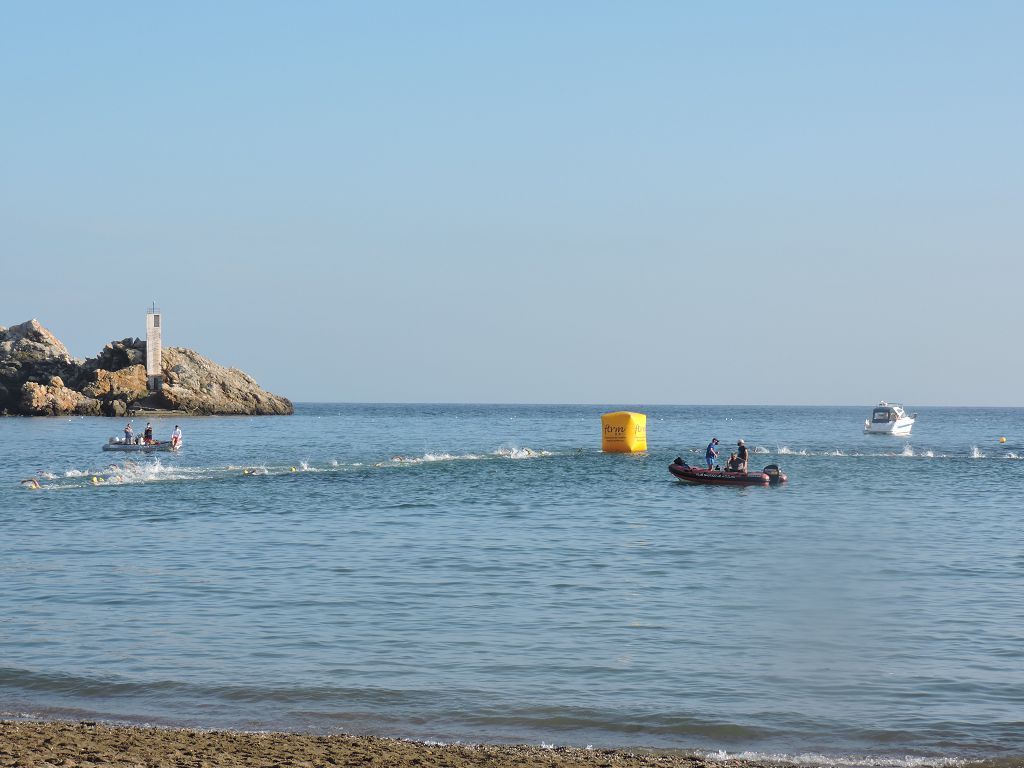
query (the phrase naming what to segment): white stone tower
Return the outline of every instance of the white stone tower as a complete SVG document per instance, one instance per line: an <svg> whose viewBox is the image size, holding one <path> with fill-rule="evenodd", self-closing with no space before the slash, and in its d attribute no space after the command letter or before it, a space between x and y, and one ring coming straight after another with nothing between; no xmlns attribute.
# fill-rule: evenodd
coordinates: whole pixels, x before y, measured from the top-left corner
<svg viewBox="0 0 1024 768"><path fill-rule="evenodd" d="M147 312L146 321L146 358L147 386L150 391L159 391L162 387L163 382L162 369L162 318L161 313L154 303Z"/></svg>

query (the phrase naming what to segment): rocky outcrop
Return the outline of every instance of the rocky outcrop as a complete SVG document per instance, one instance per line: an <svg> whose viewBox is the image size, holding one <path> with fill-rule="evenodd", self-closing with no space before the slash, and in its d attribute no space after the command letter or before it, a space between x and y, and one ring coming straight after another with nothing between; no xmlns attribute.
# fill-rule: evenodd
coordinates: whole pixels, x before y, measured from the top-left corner
<svg viewBox="0 0 1024 768"><path fill-rule="evenodd" d="M41 384L31 381L27 382L23 385L20 406L21 413L25 415L100 415L101 407L99 402L65 386L59 377L53 377L48 384Z"/></svg>
<svg viewBox="0 0 1024 768"><path fill-rule="evenodd" d="M40 324L37 319L32 320L7 328L0 326L0 358L9 363L47 363L56 362L64 364L72 363L73 359L64 345L49 331Z"/></svg>
<svg viewBox="0 0 1024 768"><path fill-rule="evenodd" d="M237 414L280 415L291 414L294 410L291 401L262 390L250 376L237 369L223 367L189 349L172 347L163 350L164 387L155 397L166 408L200 414Z"/></svg>
<svg viewBox="0 0 1024 768"><path fill-rule="evenodd" d="M82 394L92 398L106 400L118 399L130 402L143 399L148 395L146 370L144 365L134 365L129 367L114 371L103 369L92 371L92 380L81 389Z"/></svg>
<svg viewBox="0 0 1024 768"><path fill-rule="evenodd" d="M64 345L49 331L42 326L37 320L33 320L6 328L0 326L0 412L18 413L22 411L23 388L27 382L48 386L53 376L65 381L71 381L75 378L79 362L73 359Z"/></svg>
<svg viewBox="0 0 1024 768"><path fill-rule="evenodd" d="M140 405L204 415L211 414L292 414L294 409L290 401L262 390L252 378L240 370L223 367L189 349L168 347L163 354L164 389L156 393L148 393L145 365L146 342L131 337L107 344L96 357L83 361L72 358L62 343L36 320L7 328L0 327L0 414L43 415L96 415L121 416Z"/></svg>
<svg viewBox="0 0 1024 768"><path fill-rule="evenodd" d="M102 414L110 416L121 416L128 412L132 405L148 396L146 371L144 365L133 365L126 368L112 371L101 368L93 370L86 368L82 376L87 382L80 389L84 396L98 400L101 404Z"/></svg>
<svg viewBox="0 0 1024 768"><path fill-rule="evenodd" d="M88 370L97 370L118 371L125 368L138 365L145 366L146 358L146 343L140 339L128 337L119 341L113 341L107 344L96 357L87 359L82 366Z"/></svg>

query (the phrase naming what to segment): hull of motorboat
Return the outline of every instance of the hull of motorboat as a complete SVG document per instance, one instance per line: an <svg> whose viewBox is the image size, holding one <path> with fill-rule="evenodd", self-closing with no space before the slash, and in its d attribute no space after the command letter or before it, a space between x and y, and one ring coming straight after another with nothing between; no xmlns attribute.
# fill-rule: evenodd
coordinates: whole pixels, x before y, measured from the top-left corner
<svg viewBox="0 0 1024 768"><path fill-rule="evenodd" d="M157 443L144 444L128 443L107 443L102 446L103 451L139 452L170 451L176 450L170 442L161 442Z"/></svg>
<svg viewBox="0 0 1024 768"><path fill-rule="evenodd" d="M669 470L672 475L681 481L698 484L745 486L760 486L775 485L787 482L787 476L780 471L777 465L770 465L761 471L741 472L693 467L678 459L669 466Z"/></svg>
<svg viewBox="0 0 1024 768"><path fill-rule="evenodd" d="M905 436L910 434L915 420L912 418L905 418L894 422L882 423L873 423L869 421L865 421L865 432L872 434L881 434L899 436Z"/></svg>

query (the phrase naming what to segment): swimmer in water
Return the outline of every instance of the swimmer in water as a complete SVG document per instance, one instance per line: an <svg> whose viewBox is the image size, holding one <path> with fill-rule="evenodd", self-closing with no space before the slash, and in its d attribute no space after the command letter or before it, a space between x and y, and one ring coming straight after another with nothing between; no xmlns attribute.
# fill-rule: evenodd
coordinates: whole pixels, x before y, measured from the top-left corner
<svg viewBox="0 0 1024 768"><path fill-rule="evenodd" d="M40 489L41 485L35 477L26 479L20 481L21 485L22 485L30 489Z"/></svg>

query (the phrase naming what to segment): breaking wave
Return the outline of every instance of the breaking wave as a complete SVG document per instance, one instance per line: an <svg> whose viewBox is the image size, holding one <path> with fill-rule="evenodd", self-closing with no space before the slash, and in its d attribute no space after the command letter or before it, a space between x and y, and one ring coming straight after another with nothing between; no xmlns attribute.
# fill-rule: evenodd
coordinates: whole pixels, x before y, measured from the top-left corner
<svg viewBox="0 0 1024 768"><path fill-rule="evenodd" d="M747 751L732 753L721 750L713 752L698 751L699 755L710 762L748 761L759 764L791 764L797 766L812 766L826 768L955 768L968 765L971 761L959 758L919 757L914 756L894 757L849 755L841 756L830 756L812 753L805 753L793 755Z"/></svg>

